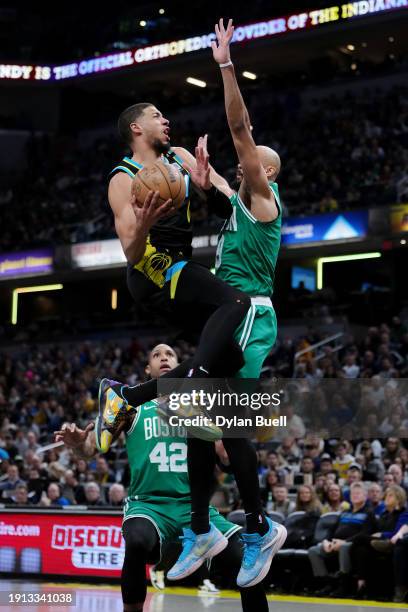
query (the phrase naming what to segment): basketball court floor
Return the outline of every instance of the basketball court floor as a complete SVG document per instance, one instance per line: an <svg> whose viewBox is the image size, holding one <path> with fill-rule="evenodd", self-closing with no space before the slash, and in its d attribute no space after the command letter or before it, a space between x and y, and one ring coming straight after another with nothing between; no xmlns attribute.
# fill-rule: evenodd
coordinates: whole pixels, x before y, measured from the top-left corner
<svg viewBox="0 0 408 612"><path fill-rule="evenodd" d="M5 601L4 592L9 591L15 593L72 593L75 597L75 604L62 606L57 604L45 604L31 605L26 602L23 606L24 612L123 612L119 586L97 585L90 585L75 583L61 584L32 582L17 580L0 580L1 600ZM162 593L149 588L148 596L143 612L200 612L206 610L213 612L237 612L241 609L238 593L231 591L224 591L218 596L197 596L196 589L180 588L168 588ZM361 602L350 600L337 600L269 595L268 599L270 612L343 612L348 609L352 612L367 612L371 610L408 610L408 605L376 602ZM16 612L20 606L10 605L2 603L0 610L8 610Z"/></svg>

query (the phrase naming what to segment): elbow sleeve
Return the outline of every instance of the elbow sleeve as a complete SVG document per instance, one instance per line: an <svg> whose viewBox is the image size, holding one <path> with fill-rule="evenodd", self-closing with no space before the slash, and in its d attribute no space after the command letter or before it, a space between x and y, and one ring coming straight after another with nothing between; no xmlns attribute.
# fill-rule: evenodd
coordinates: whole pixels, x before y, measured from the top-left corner
<svg viewBox="0 0 408 612"><path fill-rule="evenodd" d="M216 187L212 186L210 190L206 191L207 201L208 208L210 213L214 214L221 218L227 219L231 216L232 212L232 206L229 197L222 192L217 189Z"/></svg>

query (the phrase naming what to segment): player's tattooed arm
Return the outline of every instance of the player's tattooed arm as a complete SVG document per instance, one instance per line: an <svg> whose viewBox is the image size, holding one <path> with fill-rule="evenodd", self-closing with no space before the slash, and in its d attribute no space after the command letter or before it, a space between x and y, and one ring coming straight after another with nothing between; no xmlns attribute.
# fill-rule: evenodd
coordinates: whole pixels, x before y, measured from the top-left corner
<svg viewBox="0 0 408 612"><path fill-rule="evenodd" d="M149 192L143 204L140 207L131 193L132 179L124 173L118 173L110 180L108 195L110 205L114 214L115 228L127 260L133 265L137 264L143 256L146 248L146 243L151 227L160 219L175 212L172 201L168 200L162 204L158 204L159 192Z"/></svg>
<svg viewBox="0 0 408 612"><path fill-rule="evenodd" d="M54 432L55 442L64 442L65 446L72 449L75 455L80 458L89 459L96 455L97 451L94 428L94 423L90 422L83 431L75 423L64 423L59 431Z"/></svg>
<svg viewBox="0 0 408 612"><path fill-rule="evenodd" d="M212 41L212 47L214 59L221 67L221 73L223 81L225 105L227 119L244 177L246 186L240 189L240 194L245 203L260 221L272 221L278 216L279 212L269 185L267 176L258 154L257 148L252 135L252 128L248 112L237 82L234 68L230 56L230 45L234 30L231 18L226 28L221 18L219 23L215 25L215 31L218 42Z"/></svg>

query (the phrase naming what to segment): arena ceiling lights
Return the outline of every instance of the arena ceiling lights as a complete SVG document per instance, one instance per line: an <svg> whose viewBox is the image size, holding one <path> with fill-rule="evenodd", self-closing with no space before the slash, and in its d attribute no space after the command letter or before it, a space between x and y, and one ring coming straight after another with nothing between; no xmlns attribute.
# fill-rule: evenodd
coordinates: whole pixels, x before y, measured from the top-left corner
<svg viewBox="0 0 408 612"><path fill-rule="evenodd" d="M0 64L0 80L7 80L60 81L100 73L105 73L135 66L139 64L155 61L163 61L175 56L211 48L211 43L215 38L215 33L211 33L128 50L85 59L81 61L62 65L34 65ZM236 25L232 43L239 43L289 34L292 32L316 29L324 25L337 22L342 23L354 18L388 12L408 7L408 0L360 0L355 2L346 2L321 9L312 10L307 12L296 13L268 20L248 24Z"/></svg>
<svg viewBox="0 0 408 612"><path fill-rule="evenodd" d="M192 85L194 85L201 88L205 88L207 85L207 83L206 82L199 79L197 79L193 77L188 77L186 80L186 82Z"/></svg>
<svg viewBox="0 0 408 612"><path fill-rule="evenodd" d="M249 71L244 71L242 74L242 76L250 80L255 80L257 79L257 75L256 74Z"/></svg>

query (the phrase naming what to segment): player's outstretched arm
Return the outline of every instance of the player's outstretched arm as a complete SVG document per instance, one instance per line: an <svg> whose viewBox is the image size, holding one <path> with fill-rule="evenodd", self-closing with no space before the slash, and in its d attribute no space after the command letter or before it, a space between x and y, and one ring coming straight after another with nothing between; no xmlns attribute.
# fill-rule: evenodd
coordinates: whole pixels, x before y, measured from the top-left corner
<svg viewBox="0 0 408 612"><path fill-rule="evenodd" d="M148 235L152 226L160 219L175 212L172 201L168 200L162 204L158 205L159 193L150 191L141 207L137 205L136 201L131 192L132 179L124 173L118 173L110 181L108 193L108 197L115 219L115 228L127 260L133 265L137 264L144 254Z"/></svg>
<svg viewBox="0 0 408 612"><path fill-rule="evenodd" d="M228 182L222 177L213 171L209 162L209 154L207 148L207 134L198 139L194 157L186 150L182 148L183 161L183 165L189 172L194 185L204 192L207 200L208 209L210 213L227 220L231 215L233 210L230 199L234 192L229 186Z"/></svg>
<svg viewBox="0 0 408 612"><path fill-rule="evenodd" d="M219 23L214 26L217 40L212 42L213 57L220 67L223 81L226 113L229 127L245 180L246 187L250 191L251 201L245 204L254 206L254 196L256 197L257 219L264 221L270 221L277 217L279 213L271 190L269 186L267 175L261 163L251 131L251 125L249 115L237 82L234 67L230 58L230 44L234 30L231 18L226 29L221 18ZM239 193L245 202L246 195Z"/></svg>
<svg viewBox="0 0 408 612"><path fill-rule="evenodd" d="M76 424L72 423L64 423L59 431L54 432L55 442L64 442L65 446L72 449L77 456L83 458L88 459L92 457L97 453L97 449L95 439L94 424L93 422L88 424L84 430L78 428Z"/></svg>
<svg viewBox="0 0 408 612"><path fill-rule="evenodd" d="M203 137L200 137L196 148L195 149L195 156L191 154L188 150L182 147L172 147L173 151L181 158L186 169L190 172L193 183L201 189L206 190L213 186L220 191L229 197L234 193L225 179L217 173L211 164L209 164L209 158L207 150L207 134ZM200 163L208 165L209 172L203 182L201 171L198 176L198 174ZM206 179L208 180L208 185L204 184Z"/></svg>

